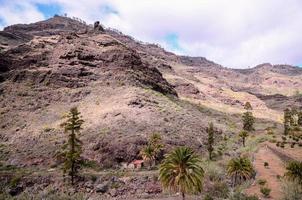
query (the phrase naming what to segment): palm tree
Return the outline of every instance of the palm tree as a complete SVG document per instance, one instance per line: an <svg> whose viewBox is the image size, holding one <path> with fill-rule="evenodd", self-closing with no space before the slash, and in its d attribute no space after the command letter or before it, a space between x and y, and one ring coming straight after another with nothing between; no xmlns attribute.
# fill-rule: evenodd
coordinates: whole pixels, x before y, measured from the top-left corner
<svg viewBox="0 0 302 200"><path fill-rule="evenodd" d="M247 136L248 138L248 132L244 130L243 130L239 133L239 137L243 138L242 139L243 146L245 147L245 141Z"/></svg>
<svg viewBox="0 0 302 200"><path fill-rule="evenodd" d="M148 144L149 142L150 147L151 145L153 149L155 154L155 161L159 156L159 155L163 149L164 146L162 142L162 138L160 134L156 133L152 134L150 138Z"/></svg>
<svg viewBox="0 0 302 200"><path fill-rule="evenodd" d="M227 167L227 172L230 177L231 177L233 185L234 186L238 184L240 184L245 180L251 179L254 174L254 172L255 172L251 162L247 157L240 157L239 155L239 157L231 159L228 164Z"/></svg>
<svg viewBox="0 0 302 200"><path fill-rule="evenodd" d="M201 166L201 160L199 156L194 153L194 151L189 148L185 147L179 147L167 155L160 167L159 178L164 188L166 188L175 192L180 192L183 200L185 199L185 193L197 193L201 192L204 174L204 171Z"/></svg>
<svg viewBox="0 0 302 200"><path fill-rule="evenodd" d="M285 174L284 174L289 180L296 181L300 184L302 185L302 162L296 161L292 161L287 165L286 170L287 170Z"/></svg>
<svg viewBox="0 0 302 200"><path fill-rule="evenodd" d="M156 154L154 148L150 145L148 145L144 147L140 152L140 154L145 162L148 163L149 163L149 170L153 165L155 160L155 156Z"/></svg>

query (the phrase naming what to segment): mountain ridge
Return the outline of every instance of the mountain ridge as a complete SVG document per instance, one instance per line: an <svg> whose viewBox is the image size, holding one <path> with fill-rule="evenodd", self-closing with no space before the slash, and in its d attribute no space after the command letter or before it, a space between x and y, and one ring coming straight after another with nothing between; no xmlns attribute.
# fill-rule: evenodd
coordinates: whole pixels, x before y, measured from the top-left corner
<svg viewBox="0 0 302 200"><path fill-rule="evenodd" d="M241 126L240 115L243 111L243 106L246 101L251 101L260 127L264 123L280 126L283 106L301 106L301 97L295 96L302 86L302 70L286 65L263 65L250 69L233 69L227 68L201 57L179 56L165 50L157 45L143 43L112 29L107 29L103 32L96 31L93 27L66 17L56 16L45 21L26 25L12 25L0 32L0 40L1 46L0 59L1 123L1 137L11 151L15 152L7 162L16 165L26 162L28 166L34 165L38 157L44 158L38 162L40 166L48 166L52 161L53 152L62 142L63 137L59 125L61 121L60 116L72 106L78 106L86 122L83 141L89 144L84 150L85 157L105 166L117 166L122 162L128 162L139 157L139 150L151 133L160 132L170 148L176 145L186 144L201 152L205 151L206 128L209 121L213 121L216 127L227 135L232 135L239 131ZM14 146L26 149L24 154L17 151ZM287 98L281 98L275 94L283 95ZM104 148L94 148L100 145ZM101 160L106 160L105 165Z"/></svg>

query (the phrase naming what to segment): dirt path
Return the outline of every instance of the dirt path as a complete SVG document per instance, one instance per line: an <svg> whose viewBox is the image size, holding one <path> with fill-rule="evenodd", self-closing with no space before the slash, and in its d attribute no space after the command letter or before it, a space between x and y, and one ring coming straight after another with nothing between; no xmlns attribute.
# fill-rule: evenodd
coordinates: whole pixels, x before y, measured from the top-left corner
<svg viewBox="0 0 302 200"><path fill-rule="evenodd" d="M251 195L254 194L258 195L259 197L263 197L263 196L260 191L260 187L258 183L256 182L260 179L265 179L267 182L266 186L272 189L270 196L272 196L269 198L276 200L281 199L282 193L281 183L279 179L277 177L278 175L282 176L284 174L285 170L284 162L274 153L268 148L267 143L264 143L255 155L254 165L257 172L256 180L254 182L251 187L246 190L247 193ZM264 162L268 162L269 163L269 167L268 168L264 167Z"/></svg>

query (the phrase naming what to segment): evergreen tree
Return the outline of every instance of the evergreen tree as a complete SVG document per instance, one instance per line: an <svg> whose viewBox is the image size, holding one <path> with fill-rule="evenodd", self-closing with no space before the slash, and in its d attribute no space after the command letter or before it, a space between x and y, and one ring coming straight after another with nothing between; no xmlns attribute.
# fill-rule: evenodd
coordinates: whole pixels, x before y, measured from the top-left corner
<svg viewBox="0 0 302 200"><path fill-rule="evenodd" d="M251 104L248 102L247 101L244 107L246 111L247 112L244 112L242 117L243 125L243 130L248 131L253 131L254 129L254 124L255 118L253 116L252 111L251 113L252 108Z"/></svg>
<svg viewBox="0 0 302 200"><path fill-rule="evenodd" d="M291 112L289 108L286 108L284 111L284 123L283 121L284 125L284 135L288 135L291 129L291 125L292 117Z"/></svg>
<svg viewBox="0 0 302 200"><path fill-rule="evenodd" d="M248 132L244 130L243 130L239 133L239 137L243 138L242 139L243 146L245 147L245 141L247 136L248 138Z"/></svg>
<svg viewBox="0 0 302 200"><path fill-rule="evenodd" d="M210 124L209 122L209 126L206 130L208 134L207 148L209 155L209 159L212 160L212 154L214 150L213 143L214 145L214 131L215 133L214 128L212 121Z"/></svg>
<svg viewBox="0 0 302 200"><path fill-rule="evenodd" d="M66 118L66 121L60 125L64 128L64 132L68 134L68 138L67 142L63 145L63 151L62 156L64 160L63 171L68 174L71 178L71 181L73 185L74 183L74 179L77 174L79 169L80 169L82 162L81 156L82 150L82 143L79 139L78 136L82 128L82 124L84 123L81 116L80 117L80 113L76 107L70 109L70 111L65 118Z"/></svg>
<svg viewBox="0 0 302 200"><path fill-rule="evenodd" d="M244 106L244 109L247 110L253 110L252 106L251 106L250 102L246 102Z"/></svg>
<svg viewBox="0 0 302 200"><path fill-rule="evenodd" d="M301 110L298 114L298 125L302 127L302 112Z"/></svg>
<svg viewBox="0 0 302 200"><path fill-rule="evenodd" d="M298 112L296 108L294 106L290 111L290 123L291 127L298 125L297 124L297 118L295 117L298 117Z"/></svg>

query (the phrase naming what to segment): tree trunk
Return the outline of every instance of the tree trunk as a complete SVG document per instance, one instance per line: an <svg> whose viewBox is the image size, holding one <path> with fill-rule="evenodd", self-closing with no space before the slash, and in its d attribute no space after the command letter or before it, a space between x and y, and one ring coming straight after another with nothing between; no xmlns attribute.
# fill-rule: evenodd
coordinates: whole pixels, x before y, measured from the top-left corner
<svg viewBox="0 0 302 200"><path fill-rule="evenodd" d="M185 194L186 193L182 192L182 200L185 200Z"/></svg>
<svg viewBox="0 0 302 200"><path fill-rule="evenodd" d="M243 138L243 145L245 148L245 138Z"/></svg>
<svg viewBox="0 0 302 200"><path fill-rule="evenodd" d="M70 176L71 174L71 181L73 186L74 182L74 178L75 168L74 170L75 166L74 167L75 163L75 162L73 158L74 157L75 149L75 135L74 130L72 130L71 137L71 158L72 156L71 161L71 171Z"/></svg>

